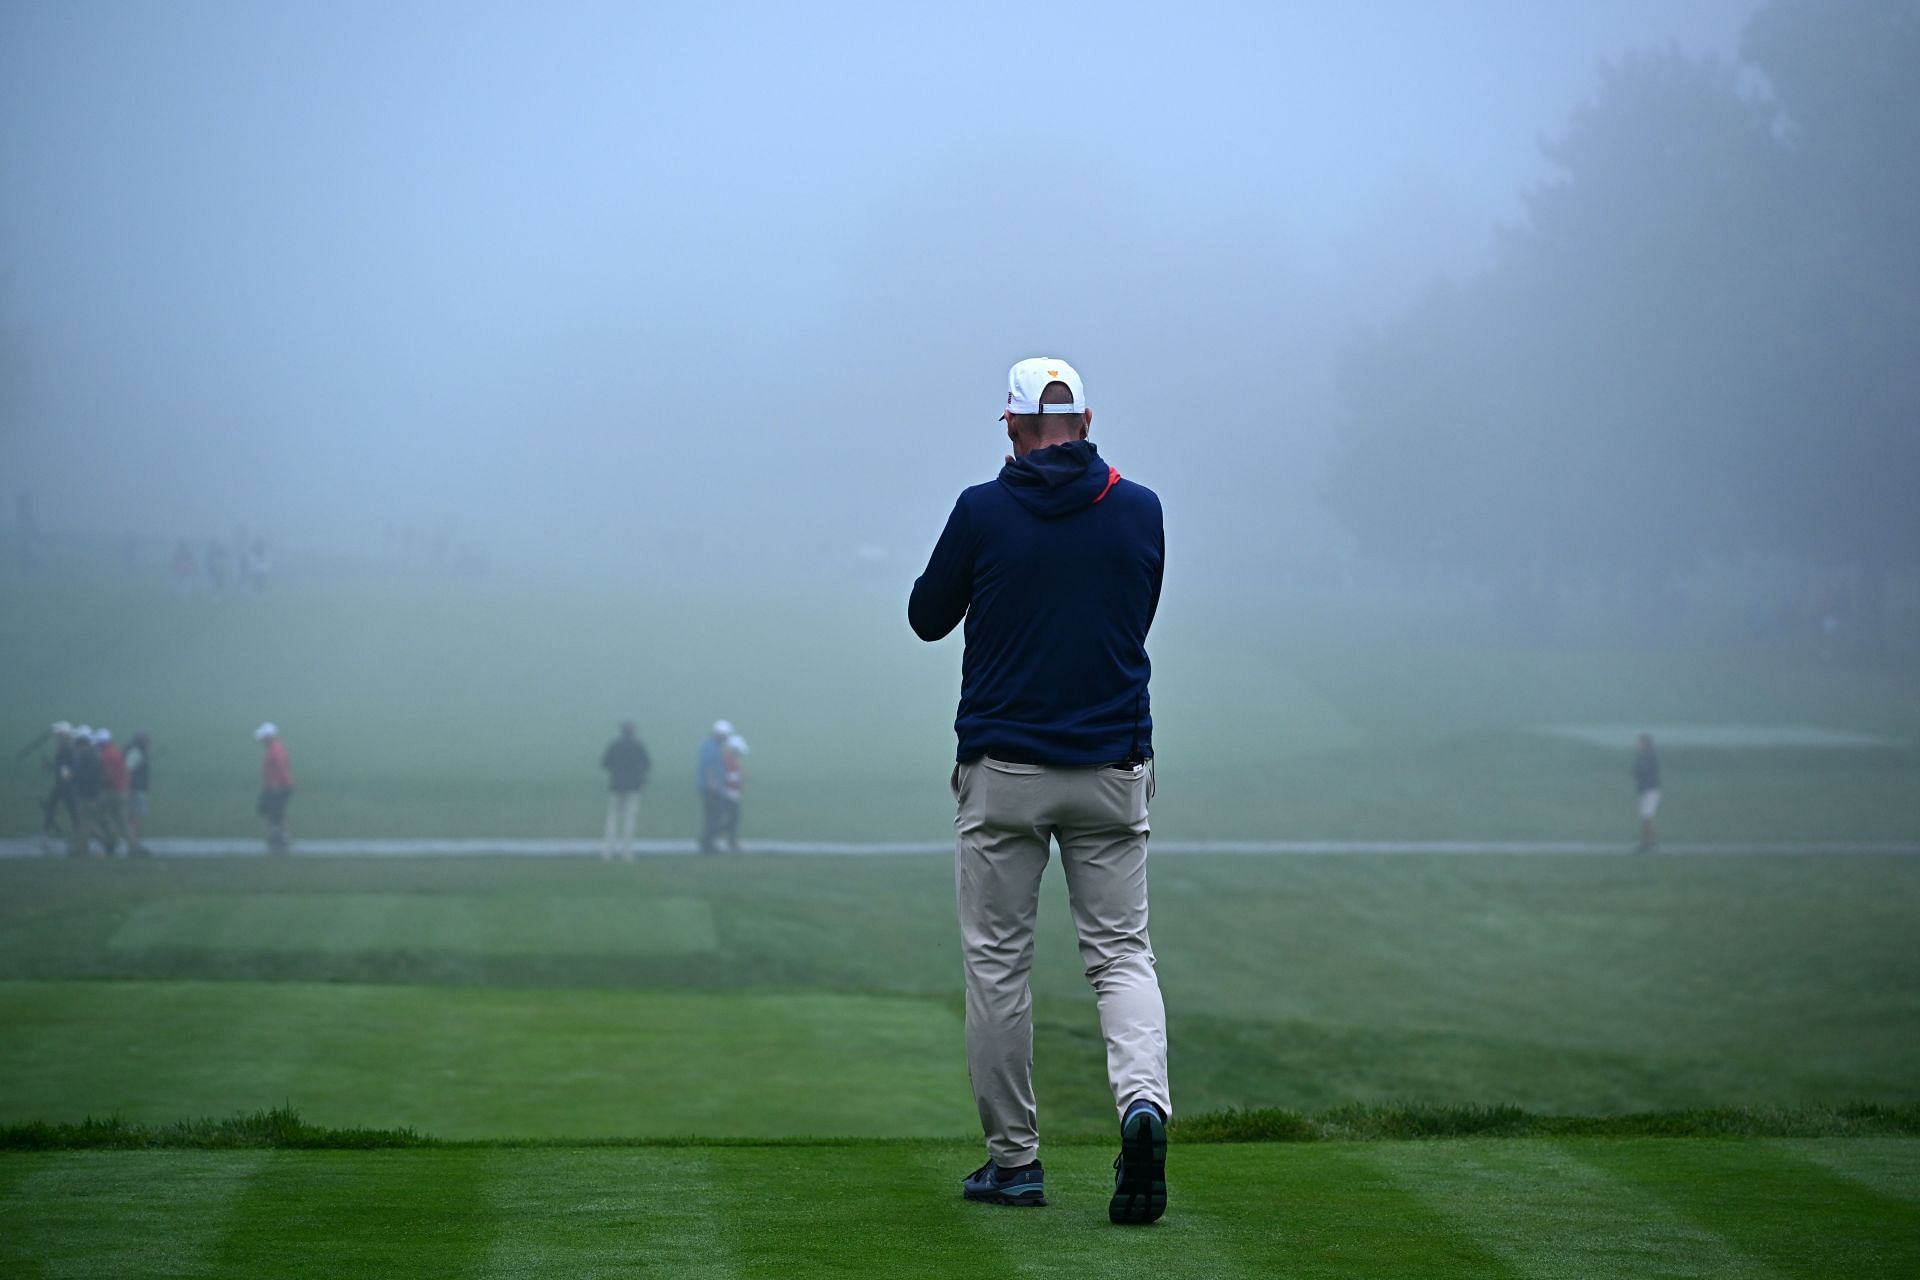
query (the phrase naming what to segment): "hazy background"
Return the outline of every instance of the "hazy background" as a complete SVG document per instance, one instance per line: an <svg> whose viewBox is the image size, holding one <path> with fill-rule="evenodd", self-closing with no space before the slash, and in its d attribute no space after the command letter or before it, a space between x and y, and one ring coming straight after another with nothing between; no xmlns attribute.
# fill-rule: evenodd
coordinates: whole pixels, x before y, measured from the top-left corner
<svg viewBox="0 0 1920 1280"><path fill-rule="evenodd" d="M849 562L862 544L917 567L957 489L996 468L1005 365L1032 352L1067 356L1086 374L1102 450L1168 498L1173 590L1185 581L1343 555L1351 533L1322 503L1340 407L1336 363L1357 330L1401 315L1435 278L1470 276L1556 168L1542 148L1599 89L1601 63L1641 49L1732 62L1756 0L1423 3L969 6L933 13L910 6L32 4L0 9L0 305L6 381L0 463L8 498L31 491L40 530L203 538L242 523L288 545L379 552L403 524L482 545L495 565L585 559L629 566Z"/></svg>
<svg viewBox="0 0 1920 1280"><path fill-rule="evenodd" d="M1696 1108L1868 1105L1791 1132L1840 1132L1920 1098L1920 500L1920 0L1371 1L1232 6L772 7L0 3L0 786L0 1123L120 1116L153 1123L289 1105L321 1125L411 1125L443 1137L950 1135L970 1130L950 867L943 861L961 637L918 643L904 601L959 489L995 474L1008 364L1058 354L1084 372L1102 453L1166 498L1167 588L1153 634L1153 913L1184 1111L1426 1102L1600 1115ZM340 1238L568 1194L458 1175L428 1209L300 1182L295 1161L248 1158L262 1180L195 1174L218 1205L103 1162L0 1180L31 1262L137 1246L186 1272L202 1242L283 1242L294 1197ZM152 860L63 857L50 723L152 731ZM1109 1135L1115 1117L1060 878L1049 878L1034 978L1047 1131ZM1675 1154L1650 1199L1569 1208L1463 1181L1475 1203L1532 1205L1550 1271L1584 1238L1612 1265L1627 1221L1694 1221L1673 1190L1692 1181L1783 1222L1762 1174ZM696 857L695 752L722 716L750 740L740 856ZM657 857L602 862L603 746L630 715L656 760L639 827ZM297 777L291 858L259 856L260 721L279 724ZM1767 1239L1860 1239L1879 1208L1823 1193L1784 1145L1799 1215ZM357 842L451 837L491 851L521 837L579 857L356 856ZM1630 762L1643 731L1660 745L1659 856L1646 855ZM1620 1176L1549 1146L1548 1181L1585 1193ZM908 1196L946 1156L902 1146L909 1172L845 1151ZM273 547L270 582L236 587L234 554L256 533ZM698 1168L684 1221L743 1202ZM1508 1224L1432 1256L1513 1259ZM1710 1262L1775 1254L1695 1232ZM861 855L784 854L773 842L857 842ZM1892 1177L1882 1154L1822 1176ZM699 1240L750 1240L731 1216Z"/></svg>

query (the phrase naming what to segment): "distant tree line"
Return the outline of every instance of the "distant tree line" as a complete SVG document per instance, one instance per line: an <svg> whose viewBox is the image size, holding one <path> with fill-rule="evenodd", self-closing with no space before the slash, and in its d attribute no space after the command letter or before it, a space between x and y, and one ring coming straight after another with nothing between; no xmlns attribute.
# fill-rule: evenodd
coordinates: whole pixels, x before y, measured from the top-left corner
<svg viewBox="0 0 1920 1280"><path fill-rule="evenodd" d="M1537 600L1572 572L1657 591L1704 556L1772 554L1855 574L1862 620L1878 625L1889 576L1920 565L1920 4L1912 0L1770 0L1743 32L1741 66L1673 51L1632 56L1605 69L1598 93L1548 149L1560 176L1529 195L1522 223L1504 233L1489 266L1471 279L1436 287L1404 317L1352 344L1341 368L1345 416L1327 495L1367 552L1404 565L1477 572Z"/></svg>

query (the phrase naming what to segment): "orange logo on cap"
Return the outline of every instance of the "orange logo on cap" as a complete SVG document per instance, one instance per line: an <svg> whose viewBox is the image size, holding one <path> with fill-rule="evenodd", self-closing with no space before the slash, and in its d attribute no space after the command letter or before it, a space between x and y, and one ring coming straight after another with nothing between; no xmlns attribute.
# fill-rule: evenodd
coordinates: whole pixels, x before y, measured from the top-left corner
<svg viewBox="0 0 1920 1280"><path fill-rule="evenodd" d="M1047 371L1049 378L1057 378L1059 374L1057 369L1050 369Z"/></svg>

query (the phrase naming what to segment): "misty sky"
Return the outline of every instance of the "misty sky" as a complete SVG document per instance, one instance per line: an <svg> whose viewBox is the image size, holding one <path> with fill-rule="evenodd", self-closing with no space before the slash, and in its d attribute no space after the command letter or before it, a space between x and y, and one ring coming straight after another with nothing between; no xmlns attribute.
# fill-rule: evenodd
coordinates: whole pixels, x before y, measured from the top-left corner
<svg viewBox="0 0 1920 1280"><path fill-rule="evenodd" d="M838 6L10 3L0 7L0 330L24 376L0 404L5 489L31 488L46 526L205 536L243 521L291 543L372 549L390 522L453 523L510 563L566 550L599 558L687 540L734 557L877 543L912 561L932 543L956 491L998 467L1005 366L1029 353L1066 356L1084 372L1102 452L1167 498L1171 548L1281 550L1310 539L1331 403L1330 359L1356 324L1391 313L1435 273L1467 270L1545 169L1537 147L1593 89L1600 59L1665 44L1731 57L1756 0L1398 0L1199 6Z"/></svg>

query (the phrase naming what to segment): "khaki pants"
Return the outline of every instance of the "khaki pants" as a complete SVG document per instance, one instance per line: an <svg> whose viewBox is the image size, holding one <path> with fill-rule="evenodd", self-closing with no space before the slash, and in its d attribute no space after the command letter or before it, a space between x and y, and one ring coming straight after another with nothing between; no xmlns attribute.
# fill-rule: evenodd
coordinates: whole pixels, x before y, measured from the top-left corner
<svg viewBox="0 0 1920 1280"><path fill-rule="evenodd" d="M1144 1097L1170 1115L1165 1014L1149 938L1146 863L1153 770L1152 762L1131 768L1064 768L1000 762L990 757L957 767L952 777L956 802L956 889L965 976L966 1037L969 1072L990 1157L1001 1167L1015 1167L1037 1158L1037 1109L1032 1087L1031 971L1039 891L1052 839L1059 842L1086 977L1094 989L1107 1052L1108 1074L1117 1111Z"/></svg>
<svg viewBox="0 0 1920 1280"><path fill-rule="evenodd" d="M603 856L610 859L617 852L627 859L632 859L634 834L640 807L641 792L636 790L624 792L609 792Z"/></svg>

